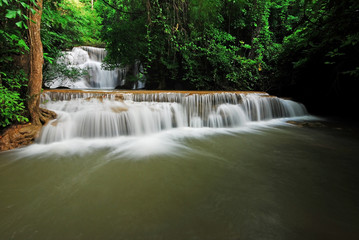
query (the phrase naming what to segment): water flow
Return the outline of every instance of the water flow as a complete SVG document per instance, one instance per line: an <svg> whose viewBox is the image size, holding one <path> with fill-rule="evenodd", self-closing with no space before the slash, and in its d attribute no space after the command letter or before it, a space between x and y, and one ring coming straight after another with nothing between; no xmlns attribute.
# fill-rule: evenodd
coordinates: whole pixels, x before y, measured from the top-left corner
<svg viewBox="0 0 359 240"><path fill-rule="evenodd" d="M299 103L270 96L265 93L213 93L209 94L177 93L169 93L101 92L52 92L45 92L42 96L43 107L53 110L58 114L58 118L44 127L39 140L40 143L48 143L76 138L106 138L127 135L137 136L151 134L170 129L187 127L194 128L229 128L242 127L253 121L262 121L280 118L303 116L307 114L305 107Z"/></svg>
<svg viewBox="0 0 359 240"><path fill-rule="evenodd" d="M72 68L76 68L80 70L85 72L85 75L76 80L61 77L56 79L50 83L46 85L51 88L64 87L75 89L86 89L90 88L97 89L113 89L120 85L124 83L124 78L125 80L127 70L126 68L122 68L111 70L106 70L102 68L102 63L106 55L106 52L104 48L100 48L85 46L80 47L74 47L72 51L64 52L64 55L58 61L67 65L69 69Z"/></svg>

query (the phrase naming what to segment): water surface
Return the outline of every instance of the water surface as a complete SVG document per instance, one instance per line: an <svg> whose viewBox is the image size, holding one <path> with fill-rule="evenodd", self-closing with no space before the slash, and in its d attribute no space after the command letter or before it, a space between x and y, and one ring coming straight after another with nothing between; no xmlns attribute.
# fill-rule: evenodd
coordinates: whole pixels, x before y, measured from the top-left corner
<svg viewBox="0 0 359 240"><path fill-rule="evenodd" d="M26 148L0 154L0 239L129 239L133 240L150 239L219 239L223 240L254 239L357 239L359 234L358 149L359 137L346 127L305 128L282 123L278 124L253 125L246 128L226 129L203 129L180 128L145 136L128 136L105 139L76 139L44 145L36 144Z"/></svg>

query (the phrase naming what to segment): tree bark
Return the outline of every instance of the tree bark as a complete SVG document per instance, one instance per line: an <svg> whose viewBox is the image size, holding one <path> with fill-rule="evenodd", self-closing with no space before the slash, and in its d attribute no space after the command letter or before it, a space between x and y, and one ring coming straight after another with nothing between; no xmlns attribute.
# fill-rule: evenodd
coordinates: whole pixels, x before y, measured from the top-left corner
<svg viewBox="0 0 359 240"><path fill-rule="evenodd" d="M259 25L262 23L258 22L258 25L254 30L252 34L251 45L252 47L249 52L248 57L249 59L253 59L257 57L257 55L256 51L258 48L255 44L255 38L256 40L259 36L262 28L263 27Z"/></svg>
<svg viewBox="0 0 359 240"><path fill-rule="evenodd" d="M40 97L42 86L42 80L43 56L43 46L41 40L40 32L40 28L42 12L43 0L37 0L36 2L37 6L35 7L36 13L32 13L30 10L28 25L28 29L30 50L30 68L28 86L28 92L29 100L27 101L28 107L29 112L32 124L37 125L41 125L40 116L40 110L39 106L40 102Z"/></svg>

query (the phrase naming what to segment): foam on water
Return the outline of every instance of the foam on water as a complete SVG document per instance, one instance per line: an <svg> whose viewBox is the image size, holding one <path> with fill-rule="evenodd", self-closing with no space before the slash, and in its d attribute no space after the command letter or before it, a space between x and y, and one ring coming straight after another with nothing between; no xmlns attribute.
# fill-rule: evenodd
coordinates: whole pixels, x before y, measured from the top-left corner
<svg viewBox="0 0 359 240"><path fill-rule="evenodd" d="M121 136L142 136L176 128L190 127L195 128L236 128L245 126L249 123L281 118L303 116L307 115L305 107L301 104L288 100L281 99L263 94L248 94L224 93L202 94L166 93L156 94L135 94L127 93L121 94L81 92L70 96L52 92L47 96L42 98L43 106L58 113L58 118L52 121L44 127L38 142L43 144L75 138L111 138Z"/></svg>
<svg viewBox="0 0 359 240"><path fill-rule="evenodd" d="M68 156L84 156L101 150L105 151L107 156L112 159L114 158L119 159L126 156L126 159L144 159L150 156L159 155L169 155L174 156L179 154L183 155L188 149L183 143L184 139L193 138L204 138L207 134L224 133L226 132L222 130L212 131L209 129L199 129L179 128L163 132L151 134L144 136L121 136L110 138L94 138L90 139L78 138L74 138L64 141L59 141L46 144L37 143L21 149L18 149L14 151L19 157L24 158L33 156L37 156L38 159L52 157L52 158Z"/></svg>
<svg viewBox="0 0 359 240"><path fill-rule="evenodd" d="M85 155L104 150L109 158L118 157L141 159L155 155L168 155L185 154L188 148L184 143L189 139L197 139L220 134L236 134L242 132L260 133L264 129L281 125L286 125L288 120L309 120L315 118L307 114L304 106L293 101L276 98L261 94L235 94L231 93L209 94L163 94L149 96L126 93L120 96L110 92L96 93L87 92L74 97L55 95L42 96L42 106L56 112L58 117L44 126L36 144L19 150L21 157L32 156L46 157L53 156ZM67 100L57 100L52 98L56 96Z"/></svg>
<svg viewBox="0 0 359 240"><path fill-rule="evenodd" d="M93 138L89 139L83 138L73 138L62 141L55 141L47 144L37 143L24 148L15 150L14 153L20 158L35 157L36 159L47 158L51 158L55 159L60 157L79 156L83 156L90 155L96 152L103 151L105 152L104 160L114 159L121 160L126 159L139 160L143 160L153 156L182 156L195 150L188 147L187 142L196 139L200 140L209 138L215 135L259 134L263 134L266 129L273 128L280 126L292 126L285 121L289 120L295 120L299 121L306 120L319 120L315 117L309 116L302 117L275 119L267 121L251 122L244 126L233 128L212 128L208 127L198 128L187 127L175 128L168 130L141 136L120 136L109 138Z"/></svg>

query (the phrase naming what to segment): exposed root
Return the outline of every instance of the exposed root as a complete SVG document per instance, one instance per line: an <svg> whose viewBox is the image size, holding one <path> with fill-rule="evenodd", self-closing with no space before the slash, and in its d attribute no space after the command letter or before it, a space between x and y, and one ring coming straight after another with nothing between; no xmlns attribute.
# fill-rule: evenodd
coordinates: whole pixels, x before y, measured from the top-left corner
<svg viewBox="0 0 359 240"><path fill-rule="evenodd" d="M45 109L40 108L39 113L39 118L42 124L30 124L32 123L24 124L20 124L11 126L1 133L0 138L0 151L5 151L25 146L29 145L35 142L35 139L39 136L42 126L46 124L51 120L56 118L58 116L55 112Z"/></svg>
<svg viewBox="0 0 359 240"><path fill-rule="evenodd" d="M1 136L0 137L0 151L4 151L14 149L20 147L26 146L33 143L38 136L41 130L41 126L37 125L33 125L29 123L30 124L14 125L5 130Z"/></svg>
<svg viewBox="0 0 359 240"><path fill-rule="evenodd" d="M40 112L39 117L42 124L45 125L51 120L56 118L57 116L58 115L54 112L50 110L42 108L40 108Z"/></svg>

